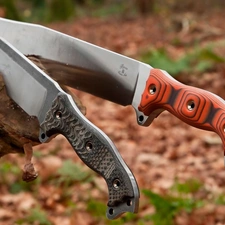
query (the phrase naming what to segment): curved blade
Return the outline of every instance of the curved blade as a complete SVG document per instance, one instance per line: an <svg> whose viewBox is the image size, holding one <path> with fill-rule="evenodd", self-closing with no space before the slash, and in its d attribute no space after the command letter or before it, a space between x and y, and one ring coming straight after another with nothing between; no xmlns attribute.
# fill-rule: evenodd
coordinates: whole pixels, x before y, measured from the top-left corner
<svg viewBox="0 0 225 225"><path fill-rule="evenodd" d="M62 79L68 80L68 83L73 87L111 101L124 105L128 105L132 103L140 67L143 63L137 61L99 47L72 37L41 26L8 20L0 18L0 36L5 39L21 52L26 55L37 55L47 59L59 62L71 68L80 68L81 73L77 70L71 74L66 74L60 69L57 76L62 76Z"/></svg>

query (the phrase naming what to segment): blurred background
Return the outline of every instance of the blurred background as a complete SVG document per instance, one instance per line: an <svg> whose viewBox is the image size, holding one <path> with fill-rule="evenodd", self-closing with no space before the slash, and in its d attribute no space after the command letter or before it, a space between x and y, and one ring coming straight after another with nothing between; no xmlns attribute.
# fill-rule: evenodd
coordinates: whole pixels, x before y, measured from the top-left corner
<svg viewBox="0 0 225 225"><path fill-rule="evenodd" d="M99 17L115 15L116 14L120 16L133 16L136 14L143 15L147 15L150 13L156 13L169 12L173 13L182 12L187 12L194 11L198 13L203 13L208 10L224 7L225 3L223 0L198 0L200 1L189 0L182 2L178 0L132 0L128 1L124 0L66 0L64 1L56 0L2 0L0 1L1 11L1 15L11 19L21 20L33 22L50 22L60 20L64 21L73 18L77 17L90 16L95 16Z"/></svg>
<svg viewBox="0 0 225 225"><path fill-rule="evenodd" d="M115 143L124 159L131 169L136 177L140 188L141 196L139 213L135 215L129 213L114 221L108 221L105 217L108 191L104 180L99 176L91 171L82 163L64 137L58 136L48 144L44 144L35 147L33 162L40 176L34 182L24 183L21 178L24 161L24 155L12 154L0 158L0 224L9 225L15 224L54 225L120 225L124 224L129 225L220 225L225 224L225 170L223 162L223 148L220 138L212 132L205 131L190 127L167 112L163 112L148 128L141 127L136 124L135 111L130 107L123 107L76 90L72 90L81 100L87 109L87 118L106 133ZM41 24L100 46L150 64L154 67L164 69L181 82L207 90L225 98L225 25L224 20L225 0L188 0L184 1L174 0L43 0L0 0L0 17L21 21Z"/></svg>

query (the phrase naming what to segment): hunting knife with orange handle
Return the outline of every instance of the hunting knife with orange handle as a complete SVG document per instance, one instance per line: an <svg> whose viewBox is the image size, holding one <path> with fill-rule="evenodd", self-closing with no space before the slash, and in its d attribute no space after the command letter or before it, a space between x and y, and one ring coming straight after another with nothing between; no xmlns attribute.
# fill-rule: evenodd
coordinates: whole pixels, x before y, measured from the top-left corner
<svg viewBox="0 0 225 225"><path fill-rule="evenodd" d="M167 110L180 119L188 124L197 128L216 132L221 138L224 146L225 146L225 101L218 96L207 91L197 88L185 85L172 78L167 72L162 70L156 69L152 69L149 77L146 82L146 86L142 95L141 101L139 106L139 110L143 112L145 115L149 116L153 114L157 115L157 112L160 113L159 109Z"/></svg>
<svg viewBox="0 0 225 225"><path fill-rule="evenodd" d="M127 211L137 212L139 193L137 184L134 177L120 156L116 148L106 135L83 116L78 110L75 104L68 95L61 90L58 83L83 91L124 106L132 105L136 112L138 125L148 126L163 110L167 110L185 122L195 127L216 132L221 138L225 146L225 103L223 99L207 91L185 85L178 82L165 71L153 68L149 65L86 42L76 38L39 25L19 22L0 18L0 70L4 75L7 88L10 95L23 109L31 115L36 115L40 122L40 140L44 142L51 134L60 133L65 135L84 163L104 177L108 185L110 195L107 213L108 218L112 219ZM25 55L32 55L38 58L44 64L47 71L53 77L54 81L24 56Z"/></svg>

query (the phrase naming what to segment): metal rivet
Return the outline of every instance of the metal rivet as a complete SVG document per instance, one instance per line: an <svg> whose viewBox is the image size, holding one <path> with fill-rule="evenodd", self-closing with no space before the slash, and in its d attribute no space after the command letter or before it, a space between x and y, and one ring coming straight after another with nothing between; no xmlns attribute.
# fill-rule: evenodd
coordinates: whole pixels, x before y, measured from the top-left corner
<svg viewBox="0 0 225 225"><path fill-rule="evenodd" d="M91 151L93 148L93 146L91 142L87 142L86 145L86 150Z"/></svg>
<svg viewBox="0 0 225 225"><path fill-rule="evenodd" d="M155 84L151 84L149 88L149 92L152 96L153 95L156 93L157 89Z"/></svg>
<svg viewBox="0 0 225 225"><path fill-rule="evenodd" d="M190 111L194 110L195 106L195 102L193 100L189 100L191 101L188 101L187 105L187 109Z"/></svg>
<svg viewBox="0 0 225 225"><path fill-rule="evenodd" d="M119 189L121 184L120 180L119 179L115 179L113 182L113 185L114 189Z"/></svg>
<svg viewBox="0 0 225 225"><path fill-rule="evenodd" d="M57 119L61 119L62 117L62 113L59 111L57 111L55 115L55 116Z"/></svg>

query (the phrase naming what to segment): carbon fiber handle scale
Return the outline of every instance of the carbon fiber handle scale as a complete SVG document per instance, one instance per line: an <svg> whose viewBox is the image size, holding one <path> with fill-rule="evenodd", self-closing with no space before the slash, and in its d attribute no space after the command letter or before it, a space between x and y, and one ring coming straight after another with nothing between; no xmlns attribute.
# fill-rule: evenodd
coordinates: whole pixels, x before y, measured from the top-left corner
<svg viewBox="0 0 225 225"><path fill-rule="evenodd" d="M123 160L115 147L106 135L104 135L85 118L71 102L67 94L60 93L54 101L51 108L47 114L44 123L41 124L41 129L44 133L42 135L44 139L46 134L49 137L55 134L61 133L66 137L78 155L85 164L104 178L107 184L109 193L109 199L108 203L107 216L109 219L113 219L125 212L137 212L139 197L139 193L137 184L133 175Z"/></svg>
<svg viewBox="0 0 225 225"><path fill-rule="evenodd" d="M146 83L145 89L143 93L139 109L141 111L147 116L149 116L158 110L161 109L167 110L180 119L190 125L202 129L216 132L221 138L225 148L225 101L218 96L207 91L197 88L185 85L177 81L164 71L157 69L152 69L149 77Z"/></svg>

